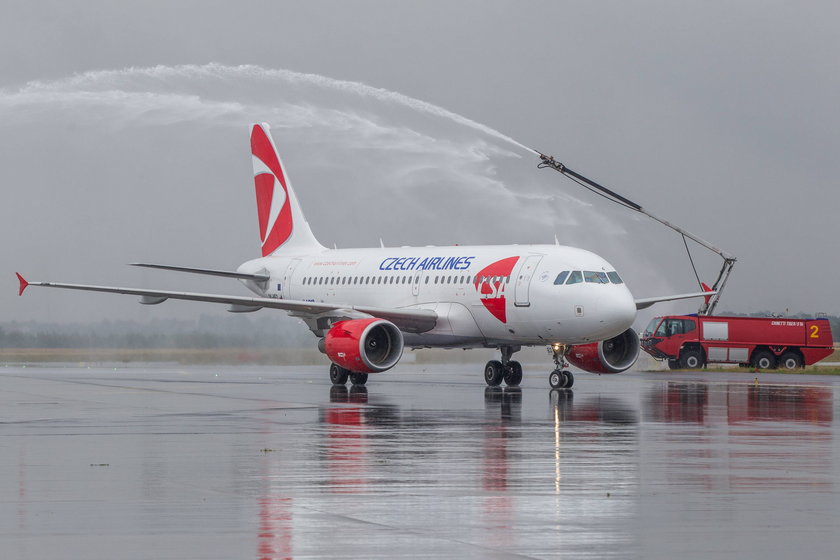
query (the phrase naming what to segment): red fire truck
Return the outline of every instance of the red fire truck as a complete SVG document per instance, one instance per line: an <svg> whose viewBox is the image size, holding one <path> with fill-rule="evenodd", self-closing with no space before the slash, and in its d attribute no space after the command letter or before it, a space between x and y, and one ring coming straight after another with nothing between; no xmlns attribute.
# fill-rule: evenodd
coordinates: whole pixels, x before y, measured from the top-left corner
<svg viewBox="0 0 840 560"><path fill-rule="evenodd" d="M793 369L812 364L832 354L834 350L830 322L826 319L807 319L748 317L731 317L692 315L655 317L646 328L641 338L641 348L657 360L667 360L670 369L694 369L703 367L706 363L731 363L763 369Z"/></svg>

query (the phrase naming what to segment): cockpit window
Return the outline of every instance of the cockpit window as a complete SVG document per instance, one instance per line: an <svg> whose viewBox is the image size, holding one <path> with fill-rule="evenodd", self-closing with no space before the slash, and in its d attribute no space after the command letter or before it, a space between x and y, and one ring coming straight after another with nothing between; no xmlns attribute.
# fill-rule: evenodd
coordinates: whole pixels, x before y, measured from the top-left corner
<svg viewBox="0 0 840 560"><path fill-rule="evenodd" d="M579 283L583 282L583 277L581 271L572 271L569 276L566 282L567 285Z"/></svg>
<svg viewBox="0 0 840 560"><path fill-rule="evenodd" d="M593 283L608 284L609 282L608 276L605 272L593 271L584 271L583 274L586 283Z"/></svg>
<svg viewBox="0 0 840 560"><path fill-rule="evenodd" d="M569 275L569 271L564 271L560 273L559 273L554 282L555 285L561 285L565 282L568 275Z"/></svg>
<svg viewBox="0 0 840 560"><path fill-rule="evenodd" d="M612 283L615 284L621 284L624 282L623 281L620 277L617 272L613 271L612 272L608 272L607 275Z"/></svg>

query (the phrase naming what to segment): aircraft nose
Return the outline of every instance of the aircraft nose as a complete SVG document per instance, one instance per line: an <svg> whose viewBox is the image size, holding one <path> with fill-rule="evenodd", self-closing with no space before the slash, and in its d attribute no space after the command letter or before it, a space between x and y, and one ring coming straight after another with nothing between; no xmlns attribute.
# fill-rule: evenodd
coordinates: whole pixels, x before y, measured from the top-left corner
<svg viewBox="0 0 840 560"><path fill-rule="evenodd" d="M610 307L611 323L622 327L622 332L631 327L635 320L637 311L635 301L629 290L625 289L614 295L616 296Z"/></svg>

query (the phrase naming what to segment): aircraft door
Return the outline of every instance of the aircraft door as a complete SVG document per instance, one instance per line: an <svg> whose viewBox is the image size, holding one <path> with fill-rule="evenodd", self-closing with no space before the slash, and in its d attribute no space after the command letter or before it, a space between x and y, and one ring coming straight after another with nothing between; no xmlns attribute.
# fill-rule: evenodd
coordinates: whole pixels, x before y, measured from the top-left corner
<svg viewBox="0 0 840 560"><path fill-rule="evenodd" d="M520 307L526 307L530 306L529 292L530 284L539 263L543 257L542 255L529 255L520 267L516 280L515 289L515 306Z"/></svg>
<svg viewBox="0 0 840 560"><path fill-rule="evenodd" d="M288 299L293 299L292 295L290 291L292 277L295 270L302 260L301 258L295 258L290 261L283 278L282 285L277 288L281 298Z"/></svg>

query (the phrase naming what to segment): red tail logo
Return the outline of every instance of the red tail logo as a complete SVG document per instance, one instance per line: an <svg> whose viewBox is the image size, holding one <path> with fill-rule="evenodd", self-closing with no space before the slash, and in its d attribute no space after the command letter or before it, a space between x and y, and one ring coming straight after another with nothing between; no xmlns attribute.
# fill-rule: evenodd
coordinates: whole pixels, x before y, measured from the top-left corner
<svg viewBox="0 0 840 560"><path fill-rule="evenodd" d="M506 290L509 285L511 272L520 257L516 256L496 261L478 272L474 280L474 284L482 303L491 314L503 323L506 323Z"/></svg>
<svg viewBox="0 0 840 560"><path fill-rule="evenodd" d="M261 126L254 126L251 135L251 145L253 160L260 236L263 256L269 255L289 239L293 226L291 207L285 177L274 147Z"/></svg>

